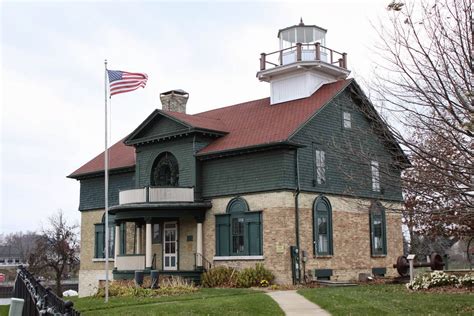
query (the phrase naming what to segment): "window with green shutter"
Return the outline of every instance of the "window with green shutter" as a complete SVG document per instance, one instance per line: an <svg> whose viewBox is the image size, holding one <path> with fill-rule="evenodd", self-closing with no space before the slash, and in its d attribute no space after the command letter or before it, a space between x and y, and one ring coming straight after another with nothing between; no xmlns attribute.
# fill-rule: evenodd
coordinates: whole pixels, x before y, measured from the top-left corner
<svg viewBox="0 0 474 316"><path fill-rule="evenodd" d="M94 258L105 258L105 215L104 215L101 222L94 225L95 229L94 238ZM115 216L109 214L108 219L109 217L109 257L112 258L114 257L114 253L115 221Z"/></svg>
<svg viewBox="0 0 474 316"><path fill-rule="evenodd" d="M262 255L262 215L260 211L250 211L247 202L241 198L235 198L230 201L225 214L216 214L216 256L235 256Z"/></svg>
<svg viewBox="0 0 474 316"><path fill-rule="evenodd" d="M313 251L315 255L333 255L332 228L332 210L331 205L328 199L323 196L319 196L315 201L313 205Z"/></svg>
<svg viewBox="0 0 474 316"><path fill-rule="evenodd" d="M105 231L104 224L101 223L93 225L95 226L95 245L94 258L103 258L105 257L104 253L105 243Z"/></svg>
<svg viewBox="0 0 474 316"><path fill-rule="evenodd" d="M374 256L387 255L386 234L386 226L385 209L382 204L378 201L371 204L369 218L370 216L370 223L371 245L371 254Z"/></svg>

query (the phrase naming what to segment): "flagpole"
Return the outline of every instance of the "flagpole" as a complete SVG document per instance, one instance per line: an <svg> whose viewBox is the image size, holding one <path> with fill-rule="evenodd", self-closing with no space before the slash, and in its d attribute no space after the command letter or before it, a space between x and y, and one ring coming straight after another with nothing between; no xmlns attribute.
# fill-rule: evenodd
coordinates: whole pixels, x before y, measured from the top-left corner
<svg viewBox="0 0 474 316"><path fill-rule="evenodd" d="M104 187L105 194L104 198L105 202L105 303L108 303L109 295L109 233L108 210L109 208L108 203L108 170L109 166L108 165L108 127L107 104L107 61L106 58L104 62L105 68L104 82L105 102L105 148L104 155L105 189Z"/></svg>

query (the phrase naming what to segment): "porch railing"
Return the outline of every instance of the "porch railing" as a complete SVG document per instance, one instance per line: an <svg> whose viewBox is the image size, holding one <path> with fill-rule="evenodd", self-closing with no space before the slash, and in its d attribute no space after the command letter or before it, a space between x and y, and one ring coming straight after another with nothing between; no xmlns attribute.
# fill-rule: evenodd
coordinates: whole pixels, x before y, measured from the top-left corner
<svg viewBox="0 0 474 316"><path fill-rule="evenodd" d="M123 190L119 192L119 204L151 203L164 202L194 202L194 187L143 187L145 188Z"/></svg>
<svg viewBox="0 0 474 316"><path fill-rule="evenodd" d="M22 316L39 315L62 315L77 316L81 314L73 308L73 302L69 301L64 301L57 296L50 288L46 288L29 273L23 266L19 266L13 292L13 297L23 299L25 300Z"/></svg>
<svg viewBox="0 0 474 316"><path fill-rule="evenodd" d="M291 47L269 53L262 53L260 59L260 70L266 70L268 65L275 67L301 61L322 61L332 65L335 65L342 68L347 69L347 53L342 53L324 46L319 43L309 44L296 43L296 45Z"/></svg>
<svg viewBox="0 0 474 316"><path fill-rule="evenodd" d="M200 269L200 268L206 271L210 270L212 267L212 263L208 260L201 254L200 253L196 253L194 254L195 260L195 265L194 265L196 270Z"/></svg>

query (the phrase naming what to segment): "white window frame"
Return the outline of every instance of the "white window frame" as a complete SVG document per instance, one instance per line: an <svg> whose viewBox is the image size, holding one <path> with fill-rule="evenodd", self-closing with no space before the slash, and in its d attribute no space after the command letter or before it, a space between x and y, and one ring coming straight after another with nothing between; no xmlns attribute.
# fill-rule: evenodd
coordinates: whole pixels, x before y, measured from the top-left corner
<svg viewBox="0 0 474 316"><path fill-rule="evenodd" d="M378 161L372 160L371 162L371 166L372 184L372 191L376 192L380 192L380 168L379 163Z"/></svg>
<svg viewBox="0 0 474 316"><path fill-rule="evenodd" d="M317 149L315 151L315 155L316 175L316 182L318 185L322 185L326 183L326 172L325 174L326 168L325 157L325 153L323 150Z"/></svg>
<svg viewBox="0 0 474 316"><path fill-rule="evenodd" d="M352 127L352 117L350 112L343 112L343 125L344 129L351 129Z"/></svg>

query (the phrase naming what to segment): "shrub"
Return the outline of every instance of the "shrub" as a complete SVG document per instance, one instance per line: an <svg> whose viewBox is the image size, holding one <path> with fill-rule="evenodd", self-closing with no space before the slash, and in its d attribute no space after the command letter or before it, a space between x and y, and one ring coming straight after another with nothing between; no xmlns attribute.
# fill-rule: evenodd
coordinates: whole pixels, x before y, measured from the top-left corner
<svg viewBox="0 0 474 316"><path fill-rule="evenodd" d="M238 272L234 269L229 267L219 266L211 269L208 271L202 274L201 283L203 287L235 287L235 282L234 275Z"/></svg>
<svg viewBox="0 0 474 316"><path fill-rule="evenodd" d="M246 288L254 286L267 286L273 282L275 277L271 271L266 269L263 264L257 263L255 268L248 268L238 271L233 268L220 266L209 270L209 271L202 274L202 287L239 287Z"/></svg>
<svg viewBox="0 0 474 316"><path fill-rule="evenodd" d="M168 296L188 294L199 290L191 283L179 277L172 277L172 278L161 280L159 289L152 289L147 286L145 281L143 287L137 287L133 281L128 281L112 282L109 286L109 296L124 297L149 297ZM105 297L105 288L100 288L95 296L98 297Z"/></svg>
<svg viewBox="0 0 474 316"><path fill-rule="evenodd" d="M474 287L474 274L467 274L459 278L459 285L463 287L467 287L471 288Z"/></svg>
<svg viewBox="0 0 474 316"><path fill-rule="evenodd" d="M436 287L448 286L465 287L472 287L474 283L474 275L467 274L462 277L456 277L458 276L448 274L442 271L435 271L430 273L417 275L413 280L413 281L405 285L407 288L415 291L417 290L428 289Z"/></svg>

